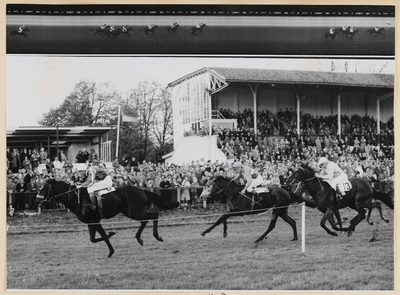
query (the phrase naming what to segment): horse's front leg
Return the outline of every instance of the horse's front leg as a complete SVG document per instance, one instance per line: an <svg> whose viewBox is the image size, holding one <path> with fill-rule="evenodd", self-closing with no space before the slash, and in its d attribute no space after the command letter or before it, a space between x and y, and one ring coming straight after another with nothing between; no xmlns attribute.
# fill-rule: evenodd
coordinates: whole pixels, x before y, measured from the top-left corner
<svg viewBox="0 0 400 295"><path fill-rule="evenodd" d="M101 224L96 224L94 225L88 225L90 237L90 241L94 243L100 242L101 241L105 241L109 249L109 253L108 257L110 257L113 255L114 251L114 250L109 240L115 233L111 231L109 235L107 235ZM100 234L102 238L97 239L95 238L96 230Z"/></svg>
<svg viewBox="0 0 400 295"><path fill-rule="evenodd" d="M257 247L259 242L260 242L264 239L265 239L269 232L270 232L275 228L278 216L279 216L277 212L275 211L272 213L272 217L268 228L266 232L259 237L255 242L255 247Z"/></svg>
<svg viewBox="0 0 400 295"><path fill-rule="evenodd" d="M321 218L320 225L323 229L324 228L327 233L333 236L338 236L338 234L337 233L332 231L327 227L326 226L326 221L330 219L333 213L333 211L332 210L328 208L325 212L322 219Z"/></svg>
<svg viewBox="0 0 400 295"><path fill-rule="evenodd" d="M228 218L232 215L228 214L225 214L221 216L213 225L203 232L201 234L203 237L204 235L210 232L217 226L223 222L224 224L224 237L228 236L227 235L227 218Z"/></svg>
<svg viewBox="0 0 400 295"><path fill-rule="evenodd" d="M366 218L365 213L366 215L366 212L364 208L358 208L357 213L358 211L358 215L355 216L350 222L349 230L348 233L348 237L350 237L355 230L355 228L360 222Z"/></svg>

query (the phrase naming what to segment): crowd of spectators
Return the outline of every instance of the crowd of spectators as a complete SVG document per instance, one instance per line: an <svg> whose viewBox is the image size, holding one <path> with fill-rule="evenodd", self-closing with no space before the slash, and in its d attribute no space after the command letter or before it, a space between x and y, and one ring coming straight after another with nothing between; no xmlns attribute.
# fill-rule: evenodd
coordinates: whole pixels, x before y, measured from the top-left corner
<svg viewBox="0 0 400 295"><path fill-rule="evenodd" d="M274 185L283 186L287 178L298 166L302 161L317 162L320 156L324 156L337 163L351 177L362 177L371 182L394 182L394 130L393 119L381 125L382 131L380 135L381 145L377 146L376 121L368 116L362 117L355 115L350 118L343 116L342 123L342 137L339 141L335 128L337 124L335 117L312 116L307 114L301 117L302 131L299 140L294 130L288 129L284 136L270 136L261 129L256 135L252 126L251 111L246 111L241 114L224 113L225 117L238 117L242 123L235 129L212 126L212 134L218 137L218 146L227 156L227 162L206 162L194 161L179 166L173 164L141 162L134 157L123 156L115 159L108 168L113 180L113 186L117 187L126 184L135 185L145 189L157 189L180 188L181 201L191 202L200 193L197 189L204 185L209 178L216 175L229 176L233 162L238 161L253 168L258 168L266 186ZM85 170L78 171L62 152L52 162L43 148L39 150L15 149L11 152L7 148L7 190L11 192L37 192L47 179L52 178L66 181L72 186L85 180ZM92 148L89 152L84 147L77 155L73 162L97 165L101 162ZM277 115L286 120L293 118L293 113L289 110ZM39 162L47 168L43 171L38 171ZM205 135L209 131L202 129Z"/></svg>

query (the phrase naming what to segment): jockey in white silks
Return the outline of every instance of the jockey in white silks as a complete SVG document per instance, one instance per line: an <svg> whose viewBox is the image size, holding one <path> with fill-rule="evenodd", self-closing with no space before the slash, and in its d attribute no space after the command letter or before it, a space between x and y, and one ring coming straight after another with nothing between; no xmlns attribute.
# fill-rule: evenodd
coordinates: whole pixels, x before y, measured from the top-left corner
<svg viewBox="0 0 400 295"><path fill-rule="evenodd" d="M344 172L336 163L330 161L325 157L321 157L318 162L318 166L320 166L322 171L320 174L316 174L317 177L321 178L325 181L329 183L334 190L339 192L342 196L346 194L346 192L340 189L338 190L337 188L338 184L349 182L347 175Z"/></svg>
<svg viewBox="0 0 400 295"><path fill-rule="evenodd" d="M93 210L96 208L95 203L96 196L98 204L100 213L102 214L102 207L101 196L97 193L95 197L95 192L112 187L113 183L111 177L104 168L95 166L89 166L86 171L87 178L85 182L81 187L86 187L89 194L90 199L92 203L91 208Z"/></svg>
<svg viewBox="0 0 400 295"><path fill-rule="evenodd" d="M257 194L257 188L258 188L263 185L264 181L264 180L261 174L259 174L259 172L257 168L251 171L252 179L249 186L247 188L247 192L252 193L254 190Z"/></svg>
<svg viewBox="0 0 400 295"><path fill-rule="evenodd" d="M104 30L106 28L106 24L103 25L102 26L101 24L100 29Z"/></svg>
<svg viewBox="0 0 400 295"><path fill-rule="evenodd" d="M127 32L127 25L122 28L122 32Z"/></svg>
<svg viewBox="0 0 400 295"><path fill-rule="evenodd" d="M376 32L379 31L380 27L379 26L375 26L375 30Z"/></svg>
<svg viewBox="0 0 400 295"><path fill-rule="evenodd" d="M334 34L334 30L333 32L334 28L332 28L329 30L329 34Z"/></svg>
<svg viewBox="0 0 400 295"><path fill-rule="evenodd" d="M354 28L351 26L349 30L352 34L354 32Z"/></svg>
<svg viewBox="0 0 400 295"><path fill-rule="evenodd" d="M153 24L149 24L148 27L149 31L150 30L156 25Z"/></svg>
<svg viewBox="0 0 400 295"><path fill-rule="evenodd" d="M23 25L18 28L18 32L21 33L24 31L25 27L25 25Z"/></svg>

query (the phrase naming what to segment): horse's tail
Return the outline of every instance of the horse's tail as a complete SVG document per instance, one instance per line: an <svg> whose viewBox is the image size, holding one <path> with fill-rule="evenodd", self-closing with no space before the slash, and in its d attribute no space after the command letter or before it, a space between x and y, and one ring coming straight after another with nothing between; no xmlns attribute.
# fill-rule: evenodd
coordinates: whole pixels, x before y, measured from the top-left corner
<svg viewBox="0 0 400 295"><path fill-rule="evenodd" d="M373 189L373 198L381 201L387 206L391 209L394 209L394 191L393 189L389 189L382 192L379 191L374 188Z"/></svg>
<svg viewBox="0 0 400 295"><path fill-rule="evenodd" d="M159 195L149 191L145 191L147 198L148 196L148 201L153 203L155 205L161 209L169 210L177 208L179 205L179 203L177 202L167 202L160 196Z"/></svg>
<svg viewBox="0 0 400 295"><path fill-rule="evenodd" d="M316 205L314 201L295 194L291 192L288 192L291 198L293 204L294 203L300 203L304 202L306 206L312 208L316 208Z"/></svg>

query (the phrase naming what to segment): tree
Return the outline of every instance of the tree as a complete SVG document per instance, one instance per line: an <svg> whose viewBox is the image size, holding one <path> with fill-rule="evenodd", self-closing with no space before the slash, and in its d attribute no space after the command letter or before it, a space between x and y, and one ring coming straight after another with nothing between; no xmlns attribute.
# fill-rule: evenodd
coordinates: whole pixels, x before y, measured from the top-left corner
<svg viewBox="0 0 400 295"><path fill-rule="evenodd" d="M75 126L107 126L111 124L116 124L117 116L117 108L122 96L108 83L103 83L97 84L93 82L83 80L76 84L73 92L67 96L59 108L50 110L49 112L44 114L42 120L38 123L45 126L54 126L57 122L55 121L57 117L65 118L64 125Z"/></svg>

